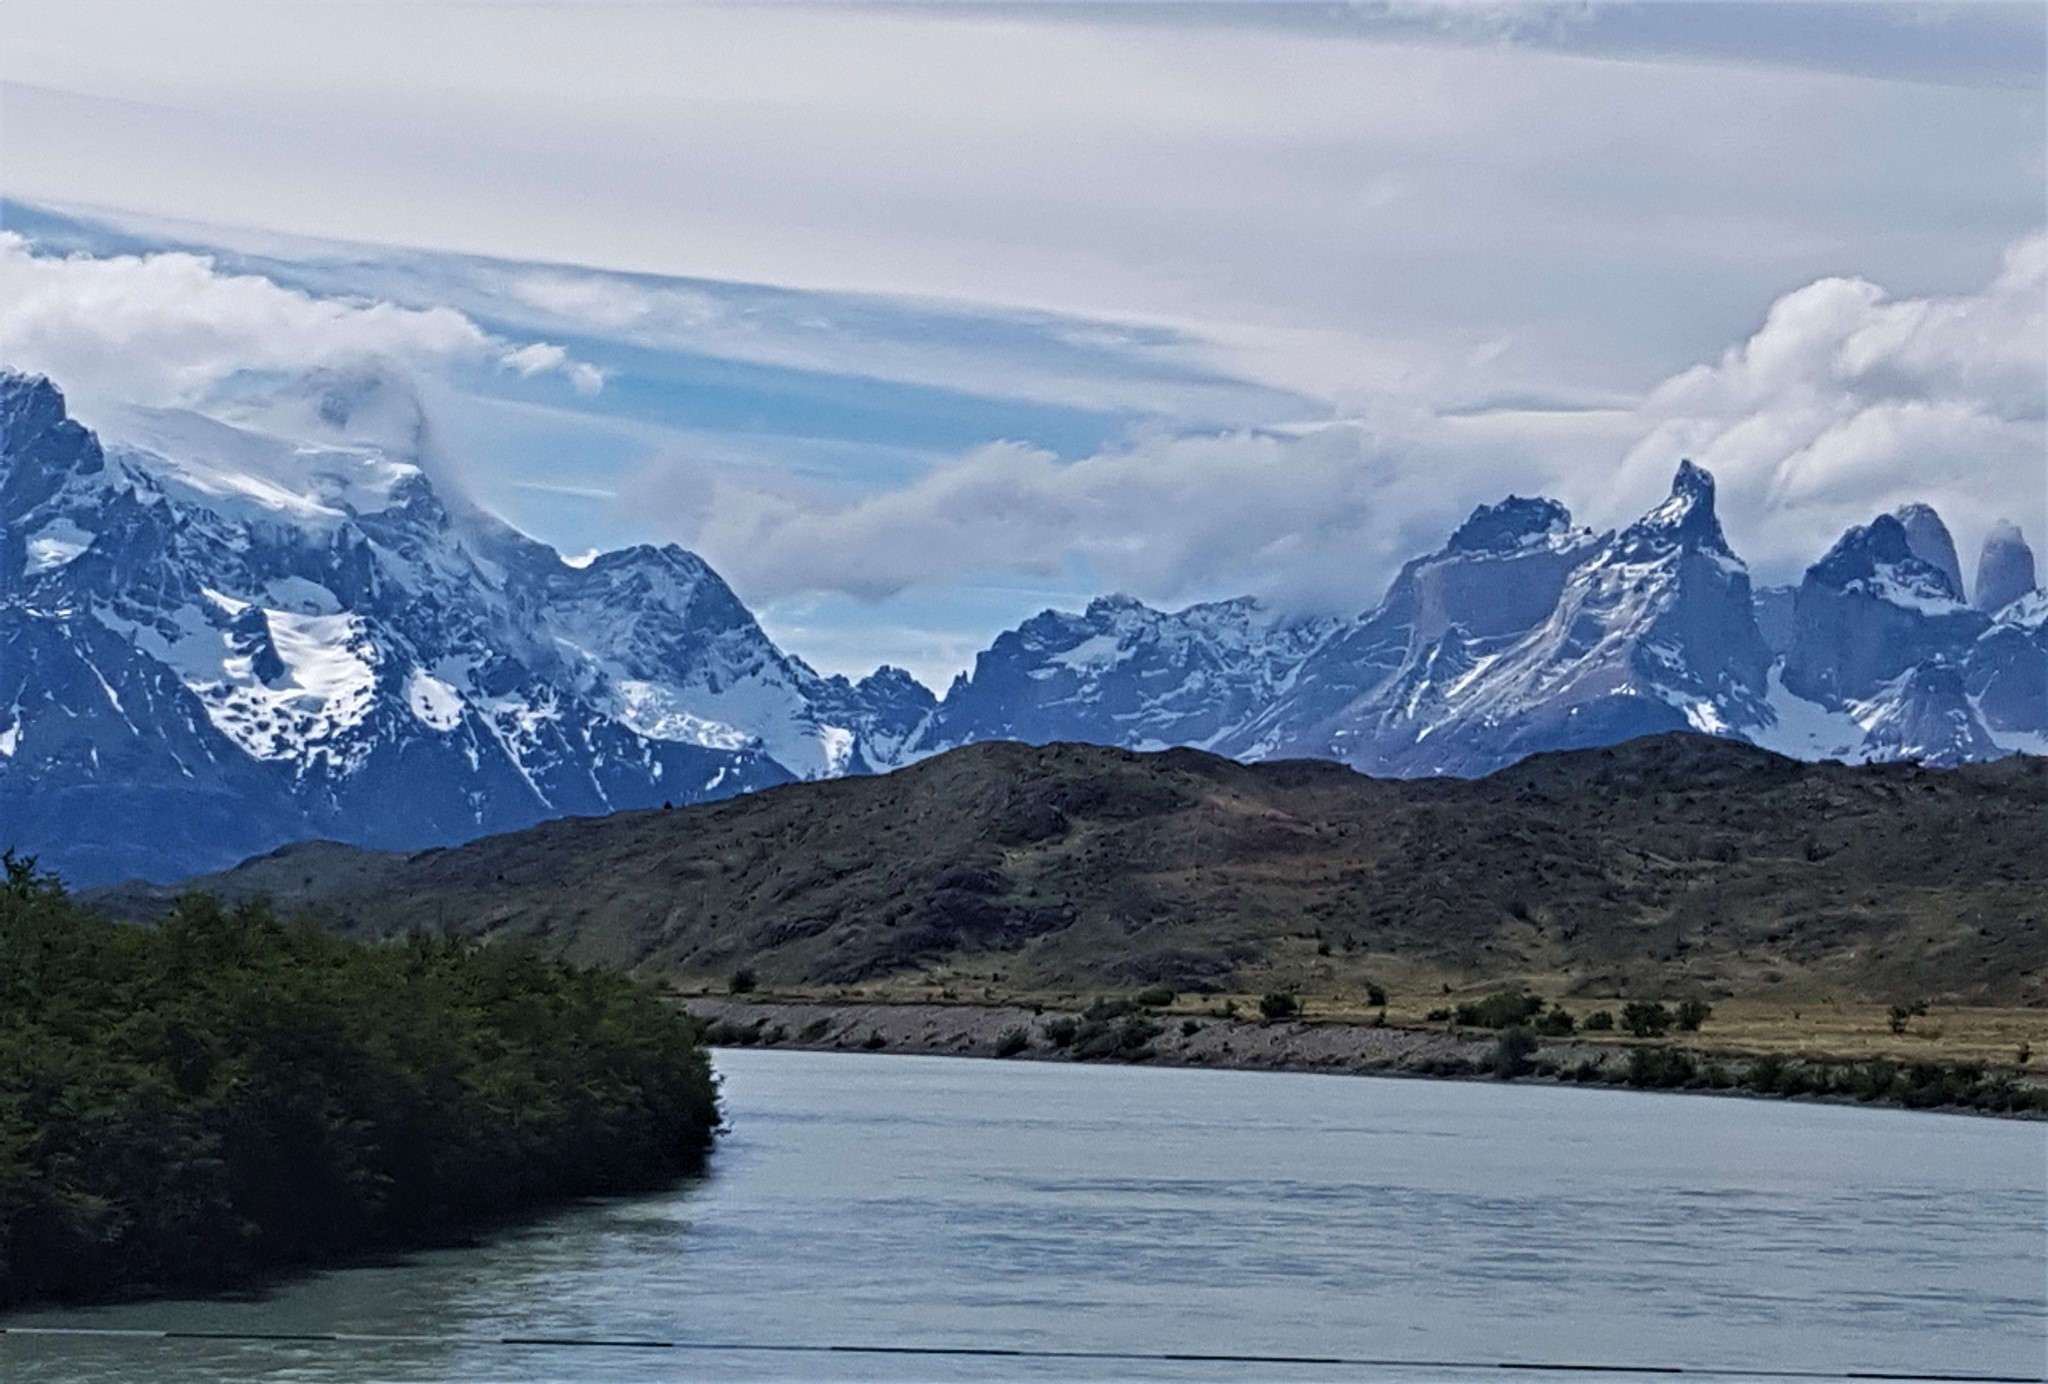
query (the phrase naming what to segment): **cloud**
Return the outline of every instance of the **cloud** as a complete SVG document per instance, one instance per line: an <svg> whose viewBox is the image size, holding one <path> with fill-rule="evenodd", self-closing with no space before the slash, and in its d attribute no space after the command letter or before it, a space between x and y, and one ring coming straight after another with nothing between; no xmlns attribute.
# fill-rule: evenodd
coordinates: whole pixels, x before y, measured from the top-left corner
<svg viewBox="0 0 2048 1384"><path fill-rule="evenodd" d="M374 361L415 368L493 361L525 377L557 372L584 393L602 386L602 374L550 343L514 344L485 331L465 314L444 306L409 308L386 301L323 297L284 287L261 275L223 272L211 257L180 252L95 257L38 255L21 236L0 231L0 366L50 375L80 399L151 405L190 405L239 372L354 368Z"/></svg>
<svg viewBox="0 0 2048 1384"><path fill-rule="evenodd" d="M1292 430L1149 437L1069 463L1020 444L980 447L898 487L849 501L788 486L765 486L672 454L654 461L621 493L622 510L663 517L672 536L697 547L753 601L827 590L876 601L917 586L1006 572L1046 579L1084 573L1098 585L1166 603L1250 591L1301 608L1356 609L1375 601L1400 561L1433 547L1470 507L1510 492L1557 494L1593 522L1623 524L1660 497L1680 456L1691 456L1715 471L1730 537L1766 580L1793 579L1841 530L1905 501L1929 499L1948 516L1963 545L2017 507L2038 523L2048 502L2042 469L2048 236L2016 242L1994 281L1978 294L1897 300L1865 280L1823 279L1779 298L1758 331L1718 359L1669 377L1639 407L1560 412L1548 406L1471 415L1386 409L1369 420Z"/></svg>
<svg viewBox="0 0 2048 1384"><path fill-rule="evenodd" d="M696 547L752 601L830 590L875 602L916 586L1006 572L1054 580L1082 571L1099 586L1169 602L1257 592L1285 606L1321 609L1358 609L1377 599L1388 571L1455 523L1469 494L1490 492L1494 454L1455 457L1394 439L1366 424L1344 422L1290 435L1255 432L1150 438L1066 464L1038 449L1005 442L977 449L904 486L846 503L787 488L762 488L672 455L648 467L622 494L622 506L638 514L665 513L673 536Z"/></svg>
<svg viewBox="0 0 2048 1384"><path fill-rule="evenodd" d="M1941 508L1965 548L1999 516L2013 513L2038 526L2048 508L2048 477L2042 469L2048 412L2048 235L2036 233L2012 244L1994 281L1975 294L1895 299L1877 284L1854 278L1826 278L1778 298L1755 333L1718 359L1677 374L1653 391L1640 411L1644 434L1625 459L1616 493L1640 500L1673 455L1689 454L1718 475L1724 513L1756 564L1782 577L1814 556L1818 542L1895 504L1926 498Z"/></svg>

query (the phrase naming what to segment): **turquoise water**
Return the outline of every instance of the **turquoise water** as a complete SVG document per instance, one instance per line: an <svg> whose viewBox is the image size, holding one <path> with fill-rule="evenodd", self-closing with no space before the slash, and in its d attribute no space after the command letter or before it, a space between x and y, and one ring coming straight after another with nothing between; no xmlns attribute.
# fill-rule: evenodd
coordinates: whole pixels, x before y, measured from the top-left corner
<svg viewBox="0 0 2048 1384"><path fill-rule="evenodd" d="M58 1381L280 1379L313 1381L787 1379L1559 1379L1499 1362L1793 1373L1986 1374L2042 1378L2048 1358L2048 1126L1874 1109L1532 1086L743 1050L720 1053L731 1126L707 1178L659 1196L582 1206L480 1245L299 1279L257 1300L164 1302L13 1316L6 1326L357 1335L379 1339L298 1342L69 1336L0 1336L0 1378ZM716 1344L1099 1352L1098 1358L874 1354L722 1348ZM504 1336L657 1341L672 1347L495 1344ZM1322 1363L1166 1361L1173 1354L1326 1357Z"/></svg>

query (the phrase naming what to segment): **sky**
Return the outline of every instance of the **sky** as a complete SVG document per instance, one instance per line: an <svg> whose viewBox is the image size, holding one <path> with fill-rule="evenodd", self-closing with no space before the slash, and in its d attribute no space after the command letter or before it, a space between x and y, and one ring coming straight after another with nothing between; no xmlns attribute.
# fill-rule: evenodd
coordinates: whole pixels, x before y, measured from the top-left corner
<svg viewBox="0 0 2048 1384"><path fill-rule="evenodd" d="M1624 523L1656 501L1681 455L1716 472L1728 534L1760 582L1792 581L1844 528L1909 500L1936 504L1965 554L1999 517L2048 538L2044 373L2048 375L2048 8L1890 3L920 5L10 0L0 46L0 366L49 372L88 422L130 403L203 407L250 379L334 366L402 371L427 406L443 481L566 553L676 540L711 560L784 645L828 672L901 664L939 688L1004 626L1115 589L1166 606L1251 592L1286 610L1361 610L1477 503L1551 493L1596 527Z"/></svg>

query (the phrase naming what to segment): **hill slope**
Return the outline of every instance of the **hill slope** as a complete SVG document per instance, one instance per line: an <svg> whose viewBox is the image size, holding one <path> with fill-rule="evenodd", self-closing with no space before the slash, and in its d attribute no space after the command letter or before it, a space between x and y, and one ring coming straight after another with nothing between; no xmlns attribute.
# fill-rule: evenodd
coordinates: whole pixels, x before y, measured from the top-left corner
<svg viewBox="0 0 2048 1384"><path fill-rule="evenodd" d="M1148 983L1254 992L1280 983L1339 993L1374 978L1405 991L1517 979L1578 993L1828 994L1847 1000L1926 997L1969 1004L2048 1004L2048 759L2021 757L1953 769L1801 763L1734 742L1680 733L1533 758L1481 780L1381 781L1320 760L1245 764L1190 750L1143 754L1085 745L975 744L885 776L786 785L722 803L558 821L456 847L397 856L320 843L289 847L193 885L319 911L343 931L376 936L418 928L531 939L574 957L682 979L721 980L742 964L776 987L872 985L931 971L1013 995ZM101 890L99 905L136 917L163 907L168 889Z"/></svg>

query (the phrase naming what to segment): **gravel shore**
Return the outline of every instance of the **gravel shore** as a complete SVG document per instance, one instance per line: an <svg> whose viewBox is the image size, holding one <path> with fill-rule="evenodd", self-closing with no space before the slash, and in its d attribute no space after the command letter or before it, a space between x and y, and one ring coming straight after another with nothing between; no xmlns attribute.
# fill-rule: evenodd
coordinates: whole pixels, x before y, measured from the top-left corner
<svg viewBox="0 0 2048 1384"><path fill-rule="evenodd" d="M1471 1035L1343 1022L1264 1021L1166 1013L1151 1016L1159 1026L1148 1061L1155 1065L1312 1072L1464 1074L1491 1061L1498 1035ZM689 996L680 1000L687 1011L711 1024L760 1025L760 1033L780 1046L808 1050L867 1050L917 1054L995 1057L1004 1034L1022 1029L1030 1041L1012 1060L1071 1060L1044 1037L1045 1025L1073 1014L1003 1005L796 1002ZM1544 1042L1542 1057L1573 1061L1620 1052L1618 1048L1569 1040Z"/></svg>

